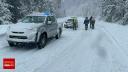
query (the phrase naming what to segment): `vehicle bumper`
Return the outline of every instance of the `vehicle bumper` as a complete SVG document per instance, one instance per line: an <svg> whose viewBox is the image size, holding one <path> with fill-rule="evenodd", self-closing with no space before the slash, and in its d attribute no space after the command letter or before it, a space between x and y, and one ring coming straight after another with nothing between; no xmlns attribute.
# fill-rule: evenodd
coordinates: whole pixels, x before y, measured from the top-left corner
<svg viewBox="0 0 128 72"><path fill-rule="evenodd" d="M70 25L66 25L63 27L68 28L72 28L74 26Z"/></svg>
<svg viewBox="0 0 128 72"><path fill-rule="evenodd" d="M22 40L16 39L18 40L14 39L16 40L12 39L8 39L7 41L9 42L18 43L35 43L35 41L33 40Z"/></svg>
<svg viewBox="0 0 128 72"><path fill-rule="evenodd" d="M9 42L22 43L32 43L36 42L36 34L38 33L34 32L32 32L28 34L21 34L23 35L19 34L15 34L11 33L7 36L7 41Z"/></svg>

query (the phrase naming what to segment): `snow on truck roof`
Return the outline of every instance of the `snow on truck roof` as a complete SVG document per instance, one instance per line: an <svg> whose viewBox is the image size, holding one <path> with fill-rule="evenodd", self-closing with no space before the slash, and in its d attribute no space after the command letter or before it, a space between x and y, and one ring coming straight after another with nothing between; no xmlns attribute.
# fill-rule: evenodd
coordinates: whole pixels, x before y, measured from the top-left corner
<svg viewBox="0 0 128 72"><path fill-rule="evenodd" d="M46 13L33 13L29 15L27 16L54 16L52 14Z"/></svg>

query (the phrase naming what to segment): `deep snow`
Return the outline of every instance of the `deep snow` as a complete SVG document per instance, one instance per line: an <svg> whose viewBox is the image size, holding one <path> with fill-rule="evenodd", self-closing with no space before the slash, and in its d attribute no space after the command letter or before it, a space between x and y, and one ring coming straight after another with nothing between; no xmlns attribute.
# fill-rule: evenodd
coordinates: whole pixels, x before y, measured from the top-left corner
<svg viewBox="0 0 128 72"><path fill-rule="evenodd" d="M6 33L9 27L9 25L0 25L0 36Z"/></svg>
<svg viewBox="0 0 128 72"><path fill-rule="evenodd" d="M96 29L94 30L88 29L90 30L86 31L84 29L83 21L84 19L79 17L79 29L75 31L74 31L71 29L64 29L62 36L59 40L57 40L53 39L48 42L47 46L43 49L39 50L36 48L31 48L27 47L23 48L14 47L12 48L8 46L5 35L1 35L0 38L1 39L0 42L0 72L8 72L7 70L3 70L2 67L2 59L6 57L12 57L16 58L16 69L12 71L15 72L128 72L128 43L127 45L128 40L128 36L127 32L128 32L127 25L126 27L118 25L106 23L107 22L97 21L96 24ZM59 19L59 22L63 22L69 17L65 18ZM6 29L4 29L5 31L6 33ZM2 34L3 31L0 32Z"/></svg>

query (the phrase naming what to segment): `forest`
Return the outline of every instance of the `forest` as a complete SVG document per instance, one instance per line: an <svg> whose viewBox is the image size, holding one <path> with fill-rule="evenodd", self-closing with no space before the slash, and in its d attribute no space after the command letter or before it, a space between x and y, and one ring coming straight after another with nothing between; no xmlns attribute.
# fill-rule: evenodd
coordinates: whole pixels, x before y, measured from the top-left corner
<svg viewBox="0 0 128 72"><path fill-rule="evenodd" d="M71 16L80 16L84 17L89 16L94 16L99 18L105 21L110 22L117 22L124 25L128 24L128 0L0 0L0 24L5 24L9 22L13 23L17 23L18 20L31 13L36 11L41 12L47 11L54 14L58 17Z"/></svg>

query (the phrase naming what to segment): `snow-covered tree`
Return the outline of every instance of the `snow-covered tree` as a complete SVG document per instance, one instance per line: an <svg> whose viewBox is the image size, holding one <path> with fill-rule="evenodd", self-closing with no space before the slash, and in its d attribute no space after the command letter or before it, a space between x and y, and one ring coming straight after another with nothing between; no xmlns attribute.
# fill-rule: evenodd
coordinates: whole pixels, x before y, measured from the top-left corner
<svg viewBox="0 0 128 72"><path fill-rule="evenodd" d="M53 13L58 17L62 17L66 15L64 14L65 12L63 7L62 4L63 1L61 0L50 0L50 8Z"/></svg>
<svg viewBox="0 0 128 72"><path fill-rule="evenodd" d="M1 0L0 0L0 24L2 24L10 22L11 17L11 13L9 9L7 8L11 6L7 4L3 1Z"/></svg>
<svg viewBox="0 0 128 72"><path fill-rule="evenodd" d="M33 11L34 7L33 1L29 0L20 0L20 4L21 4L20 9L20 13L23 17L24 16Z"/></svg>
<svg viewBox="0 0 128 72"><path fill-rule="evenodd" d="M29 0L32 3L28 5L31 6L30 10L31 9L31 11L38 11L38 12L50 12L50 13L54 13L57 17L63 14L60 14L60 9L61 9L61 0L39 0L37 1L37 0ZM25 6L25 5L22 5ZM24 4L24 3L23 4ZM26 9L25 10L26 10ZM28 12L28 11L27 12Z"/></svg>
<svg viewBox="0 0 128 72"><path fill-rule="evenodd" d="M122 17L122 22L120 22L124 25L128 24L128 0L125 0L125 13L123 19Z"/></svg>
<svg viewBox="0 0 128 72"><path fill-rule="evenodd" d="M29 14L35 11L42 12L47 11L51 11L52 10L52 6L49 4L51 4L49 0L6 0L6 4L7 2L10 6L11 4L11 7L9 7L10 12L12 13L11 17L11 21L14 23L15 23L20 19L27 15L28 14Z"/></svg>
<svg viewBox="0 0 128 72"><path fill-rule="evenodd" d="M102 16L106 21L111 22L116 22L122 20L123 16L124 18L125 10L125 1L123 0L103 0L102 3Z"/></svg>
<svg viewBox="0 0 128 72"><path fill-rule="evenodd" d="M10 10L10 11L12 15L11 16L11 22L16 23L22 16L20 13L20 8L21 4L20 4L19 0L6 0L6 4L7 3L12 6L7 8Z"/></svg>
<svg viewBox="0 0 128 72"><path fill-rule="evenodd" d="M0 0L0 21L3 22L5 21L3 20L11 21L13 23L17 23L18 20L31 13L36 11L37 12L48 12L53 13L57 16L61 15L59 14L59 10L61 7L61 0Z"/></svg>
<svg viewBox="0 0 128 72"><path fill-rule="evenodd" d="M99 4L99 0L64 0L65 7L66 11L66 14L70 16L84 16L82 17L90 16L88 17L93 16L99 16L100 12L101 12L99 7L100 5Z"/></svg>

